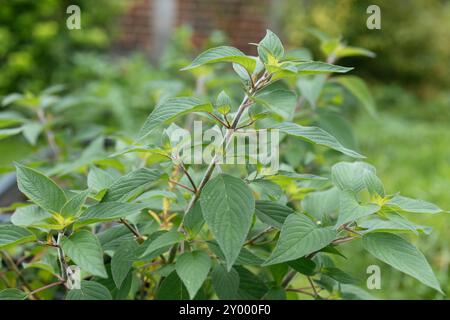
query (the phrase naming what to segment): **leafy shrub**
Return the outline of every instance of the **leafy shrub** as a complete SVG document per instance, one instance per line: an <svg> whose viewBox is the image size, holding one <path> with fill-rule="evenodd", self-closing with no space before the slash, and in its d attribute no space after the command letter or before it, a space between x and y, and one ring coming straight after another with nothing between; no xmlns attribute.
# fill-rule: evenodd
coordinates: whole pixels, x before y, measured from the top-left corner
<svg viewBox="0 0 450 320"><path fill-rule="evenodd" d="M71 299L209 299L280 299L310 296L314 298L374 298L357 286L361 281L336 266L334 259L341 259L339 247L349 242L361 240L365 250L378 259L441 293L441 287L424 255L400 233L429 233L429 228L413 223L404 214L431 214L443 212L437 205L396 194L387 193L373 166L362 161L346 122L340 115L339 105L346 110L342 93L351 94L373 117L376 112L369 90L361 79L354 76L340 75L352 69L334 64L344 44L331 48L326 62L308 60L298 52L286 52L280 40L269 30L258 46L258 57L248 56L234 47L222 46L204 51L185 68L199 76L210 74L209 65L229 61L241 83L241 94L232 97L222 90L212 102L193 96L163 96L148 117L134 141L125 135L114 139L115 144L99 137L77 158L67 163L54 180L29 165L16 164L18 188L32 202L17 205L10 224L0 225L0 246L5 263L19 276L20 289L10 283L8 276L4 282L11 287L0 291L2 299L37 298L55 289L53 296ZM184 117L188 129L195 116L200 116L209 127L228 129L219 147L228 146L242 128L251 127L281 131L282 151L280 169L276 174L263 163L240 165L220 165L217 161L220 153L216 153L207 165L190 165L172 153L179 145L166 138L166 133L178 128L174 120ZM51 275L30 285L14 264L8 250L16 250L32 258L24 266L26 270L36 269ZM81 288L63 289L75 279L72 270L75 265L81 269ZM308 288L298 288L293 280L303 276L309 283ZM338 162L339 153L356 160ZM367 51L359 48L351 54L372 55ZM47 175L55 175L55 170L47 165ZM243 98L238 105L233 98Z"/></svg>

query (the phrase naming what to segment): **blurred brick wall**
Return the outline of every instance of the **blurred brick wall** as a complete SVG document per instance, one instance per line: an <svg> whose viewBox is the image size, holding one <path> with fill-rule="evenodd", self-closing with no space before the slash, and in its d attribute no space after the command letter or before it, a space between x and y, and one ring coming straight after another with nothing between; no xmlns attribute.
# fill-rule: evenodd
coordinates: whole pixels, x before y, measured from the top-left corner
<svg viewBox="0 0 450 320"><path fill-rule="evenodd" d="M175 16L172 26L189 25L194 29L193 42L197 45L201 45L213 30L223 30L230 40L232 45L251 53L255 53L255 47L247 43L258 41L264 34L270 23L270 10L272 0L175 0ZM129 0L131 3L121 22L121 36L115 48L121 51L140 49L152 55L155 45L154 41L155 37L153 13L157 4L155 0Z"/></svg>

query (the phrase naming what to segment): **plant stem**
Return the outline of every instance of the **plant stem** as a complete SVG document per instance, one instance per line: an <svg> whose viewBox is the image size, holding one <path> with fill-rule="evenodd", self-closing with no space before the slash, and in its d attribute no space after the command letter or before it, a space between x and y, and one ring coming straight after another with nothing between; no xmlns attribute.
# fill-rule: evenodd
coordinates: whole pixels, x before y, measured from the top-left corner
<svg viewBox="0 0 450 320"><path fill-rule="evenodd" d="M128 221L123 218L122 217L119 221L127 227L133 234L138 240L139 241L145 240L145 238L141 235L139 231L132 226Z"/></svg>
<svg viewBox="0 0 450 320"><path fill-rule="evenodd" d="M313 282L312 278L309 276L307 276L307 278L309 282L314 293L315 298L319 297L318 293Z"/></svg>
<svg viewBox="0 0 450 320"><path fill-rule="evenodd" d="M64 284L65 282L66 281L62 280L44 286L40 288L34 290L29 293L29 295L33 295L37 293L53 287Z"/></svg>
<svg viewBox="0 0 450 320"><path fill-rule="evenodd" d="M27 289L30 293L32 291L30 287L27 283L21 272L15 263L12 258L6 251L1 251L2 254L8 267L15 273L16 273L18 277L22 283L23 287ZM33 296L32 293L31 296Z"/></svg>
<svg viewBox="0 0 450 320"><path fill-rule="evenodd" d="M269 227L257 234L253 237L244 243L244 245L248 245L254 243L257 239L273 230L273 227Z"/></svg>
<svg viewBox="0 0 450 320"><path fill-rule="evenodd" d="M196 192L196 191L189 187L178 182L171 179L169 179L169 183L171 183L185 189L186 190L187 190L195 194Z"/></svg>
<svg viewBox="0 0 450 320"><path fill-rule="evenodd" d="M67 271L68 267L67 263L65 259L65 255L63 250L60 244L63 234L62 232L59 232L57 238L56 245L58 246L57 248L58 254L58 258L61 270L61 275L62 279L67 280Z"/></svg>

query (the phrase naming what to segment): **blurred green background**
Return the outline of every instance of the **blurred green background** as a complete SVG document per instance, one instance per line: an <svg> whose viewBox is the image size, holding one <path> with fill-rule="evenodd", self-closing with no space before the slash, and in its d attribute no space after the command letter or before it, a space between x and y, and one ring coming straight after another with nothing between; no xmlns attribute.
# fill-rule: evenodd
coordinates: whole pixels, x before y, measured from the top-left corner
<svg viewBox="0 0 450 320"><path fill-rule="evenodd" d="M348 116L355 130L357 144L370 163L374 164L389 194L401 191L405 195L433 202L446 210L450 209L450 1L436 0L367 1L363 0L313 1L284 0L276 1L275 10L267 14L267 25L276 30L289 48L310 47L316 59L325 59L320 53L318 40L311 35L310 28L315 28L334 36L341 36L349 44L366 48L377 53L377 58L351 58L340 61L341 65L354 66L356 74L368 81L379 111L376 119L357 109ZM203 89L198 80L177 71L202 49L192 41L195 30L185 26L174 31L170 42L157 62L149 60L148 53L137 49L125 55L117 55L118 38L121 31L120 19L134 1L85 0L76 2L82 9L83 30L71 31L65 27L66 9L73 1L46 0L35 1L11 0L2 3L0 13L0 97L13 92L39 92L50 85L65 84L64 97L66 104L89 105L89 109L61 109L65 118L85 124L85 137L95 137L99 129L95 120L111 122L124 132L133 132L140 126L133 120L147 113L149 106L167 91L196 92ZM448 215L442 214L424 218L412 217L417 222L432 226L435 231L429 236L421 236L413 240L427 256L446 292L450 292L449 251L450 240ZM418 282L387 267L382 268L382 290L372 293L381 298L434 298L435 293ZM0 141L1 166L5 172L12 162L28 154L34 149L18 138L9 138ZM363 254L359 244L350 244L344 251L351 260L351 267L346 263L346 271L364 279L366 266L375 262ZM366 25L366 9L372 3L381 7L381 30L367 30ZM228 33L210 29L210 35L203 47L228 42Z"/></svg>

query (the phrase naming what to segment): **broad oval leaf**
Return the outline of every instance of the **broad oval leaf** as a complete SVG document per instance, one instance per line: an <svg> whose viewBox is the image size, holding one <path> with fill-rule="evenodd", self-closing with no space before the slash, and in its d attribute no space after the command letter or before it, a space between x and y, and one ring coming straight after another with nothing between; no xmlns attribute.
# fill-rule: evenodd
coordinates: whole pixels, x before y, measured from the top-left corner
<svg viewBox="0 0 450 320"><path fill-rule="evenodd" d="M80 215L80 219L77 221L76 226L77 227L94 223L101 222L117 220L121 218L138 213L147 206L143 204L115 202L104 202L93 205L89 207Z"/></svg>
<svg viewBox="0 0 450 320"><path fill-rule="evenodd" d="M430 214L434 214L442 212L443 210L434 204L422 200L414 199L398 195L392 198L387 204L389 206L395 207L400 209L405 212L418 213Z"/></svg>
<svg viewBox="0 0 450 320"><path fill-rule="evenodd" d="M274 126L273 129L277 129L284 133L301 138L306 141L325 146L338 151L349 156L356 158L364 158L364 156L354 151L343 146L337 139L327 132L320 128L311 126L302 126L295 123L288 122L284 122Z"/></svg>
<svg viewBox="0 0 450 320"><path fill-rule="evenodd" d="M231 62L236 63L242 66L251 74L255 68L256 64L256 60L254 58L246 56L243 52L236 48L228 46L221 46L209 49L202 53L194 59L190 65L180 70L187 70L196 68L203 65L208 64L220 62Z"/></svg>
<svg viewBox="0 0 450 320"><path fill-rule="evenodd" d="M281 41L277 35L270 30L266 30L266 34L264 38L259 42L258 47L258 53L260 57L263 62L268 63L269 59L268 55L272 56L277 60L281 60L284 56L284 48Z"/></svg>
<svg viewBox="0 0 450 320"><path fill-rule="evenodd" d="M156 294L156 300L189 300L189 295L183 283L176 272L173 271L162 281L157 293Z"/></svg>
<svg viewBox="0 0 450 320"><path fill-rule="evenodd" d="M415 278L424 284L442 293L439 283L425 257L416 247L401 237L390 233L370 233L363 236L363 245L366 250L376 258L409 275Z"/></svg>
<svg viewBox="0 0 450 320"><path fill-rule="evenodd" d="M62 238L61 245L66 255L72 259L80 268L92 274L103 278L107 278L107 275L103 260L103 251L99 241L95 235L85 229L80 231L76 232L69 237Z"/></svg>
<svg viewBox="0 0 450 320"><path fill-rule="evenodd" d="M94 281L90 281L82 280L80 289L73 289L68 292L65 299L68 300L113 300L110 292L106 287L99 283Z"/></svg>
<svg viewBox="0 0 450 320"><path fill-rule="evenodd" d="M229 270L223 266L219 264L214 267L211 274L212 284L215 291L219 299L225 300L236 299L239 288L240 280L238 272L233 268Z"/></svg>
<svg viewBox="0 0 450 320"><path fill-rule="evenodd" d="M333 182L340 190L349 191L356 193L366 188L371 194L375 193L384 196L384 188L380 180L376 175L376 169L372 165L358 161L353 163L347 162L341 162L333 166L331 172L331 177Z"/></svg>
<svg viewBox="0 0 450 320"><path fill-rule="evenodd" d="M308 74L329 73L345 73L353 69L352 67L346 67L330 64L324 62L316 61L309 61L305 62L299 62L295 64L296 69L299 74Z"/></svg>
<svg viewBox="0 0 450 320"><path fill-rule="evenodd" d="M211 267L211 260L206 252L197 250L192 252L186 252L178 257L175 265L175 269L178 275L186 287L189 293L191 299L193 299L201 287L207 276Z"/></svg>
<svg viewBox="0 0 450 320"><path fill-rule="evenodd" d="M64 226L55 221L51 214L46 211L40 207L35 205L31 205L29 206L21 207L17 208L11 218L11 223L17 226L38 228L58 230L64 228Z"/></svg>
<svg viewBox="0 0 450 320"><path fill-rule="evenodd" d="M373 204L367 204L363 205L358 202L355 195L351 192L347 191L341 191L339 195L340 202L339 209L339 214L338 219L335 226L336 228L351 221L355 221L361 218L374 214L380 210L380 206Z"/></svg>
<svg viewBox="0 0 450 320"><path fill-rule="evenodd" d="M374 100L367 86L363 80L358 77L354 76L339 76L341 77L336 77L335 81L341 85L349 91L353 96L359 100L359 101L370 115L375 116L376 114L376 105Z"/></svg>
<svg viewBox="0 0 450 320"><path fill-rule="evenodd" d="M218 243L224 254L227 262L228 269L230 269L238 256L245 239L250 228L252 216L255 208L255 201L251 191L247 185L240 179L226 174L220 174L209 181L205 186L201 194L200 198L203 215L207 224Z"/></svg>
<svg viewBox="0 0 450 320"><path fill-rule="evenodd" d="M280 263L297 259L319 250L326 246L334 240L336 236L336 231L331 228L321 228L304 215L292 214L286 220L283 226L277 245L269 258L265 261L264 266Z"/></svg>
<svg viewBox="0 0 450 320"><path fill-rule="evenodd" d="M192 112L201 111L212 111L212 107L210 103L205 103L200 100L196 98L190 97L179 97L175 98L170 98L164 101L157 105L153 111L146 120L138 135L136 141L139 141L150 135L159 125L167 123L182 115Z"/></svg>
<svg viewBox="0 0 450 320"><path fill-rule="evenodd" d="M82 207L83 206L90 191L89 189L82 191L75 195L65 203L61 210L61 215L65 217L72 217L78 215Z"/></svg>
<svg viewBox="0 0 450 320"><path fill-rule="evenodd" d="M131 240L125 241L118 247L113 256L111 260L111 271L114 282L116 284L117 288L121 288L123 282L126 278L133 264L136 259L136 255L135 253L138 247L137 242L133 239Z"/></svg>
<svg viewBox="0 0 450 320"><path fill-rule="evenodd" d="M295 211L289 207L277 203L272 201L264 200L257 200L255 203L255 212L257 217L263 222L271 226L281 229L284 222L287 217Z"/></svg>
<svg viewBox="0 0 450 320"><path fill-rule="evenodd" d="M28 294L16 288L8 288L6 289L0 290L0 300L25 300L28 296Z"/></svg>
<svg viewBox="0 0 450 320"><path fill-rule="evenodd" d="M182 235L178 232L174 231L169 231L171 232L165 232L160 235L155 239L151 241L150 242L148 246L145 250L143 254L140 255L140 257L144 257L149 254L159 249L175 244L179 242L183 239ZM147 241L142 244L144 245Z"/></svg>
<svg viewBox="0 0 450 320"><path fill-rule="evenodd" d="M0 225L0 249L3 249L15 246L24 243L32 241L36 239L36 236L31 232L25 228L13 225Z"/></svg>
<svg viewBox="0 0 450 320"><path fill-rule="evenodd" d="M63 191L57 184L40 172L34 169L18 164L16 164L17 172L17 181L19 190L27 196L28 198L41 207L52 212L59 213L66 202L66 198Z"/></svg>

